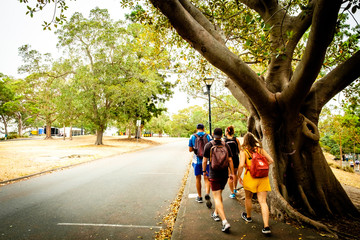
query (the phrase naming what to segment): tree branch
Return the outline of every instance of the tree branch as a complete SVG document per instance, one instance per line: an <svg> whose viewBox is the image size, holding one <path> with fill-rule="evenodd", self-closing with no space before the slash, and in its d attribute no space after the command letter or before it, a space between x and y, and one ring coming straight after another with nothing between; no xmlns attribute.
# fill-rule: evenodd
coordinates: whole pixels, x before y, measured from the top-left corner
<svg viewBox="0 0 360 240"><path fill-rule="evenodd" d="M250 112L253 108L251 103L248 98L242 91L241 89L239 92L239 88L242 89L234 83L231 79L227 79L225 83L225 87L229 89L232 94L242 106L244 106L247 111Z"/></svg>
<svg viewBox="0 0 360 240"><path fill-rule="evenodd" d="M302 60L297 67L291 80L286 89L281 93L280 98L281 105L286 108L285 110L290 113L299 112L302 103L319 73L325 56L326 50L333 38L335 28L338 14L341 4L341 0L334 1L330 4L325 0L318 0L316 3L312 20L312 26L309 38Z"/></svg>
<svg viewBox="0 0 360 240"><path fill-rule="evenodd" d="M260 0L256 1L252 0L241 0L241 2L250 8L254 10L260 14L265 21L267 20L279 10L278 0Z"/></svg>
<svg viewBox="0 0 360 240"><path fill-rule="evenodd" d="M333 70L321 79L319 81L315 82L308 95L306 98L303 111L308 117L315 115L310 120L314 122L318 122L318 117L321 111L322 107L338 93L344 89L355 80L360 77L360 70L359 66L360 58L360 51L358 51L346 61L338 66Z"/></svg>
<svg viewBox="0 0 360 240"><path fill-rule="evenodd" d="M225 46L212 36L202 25L198 23L180 3L179 0L171 0L165 1L155 0L151 0L152 4L160 10L165 15L166 15L172 25L180 35L183 38L191 44L193 48L206 58L210 63L222 71L241 87L246 94L251 97L253 103L261 115L267 115L271 113L271 106L275 106L275 97L265 86L265 84L256 73Z"/></svg>
<svg viewBox="0 0 360 240"><path fill-rule="evenodd" d="M198 9L192 4L187 0L179 0L180 2L190 15L205 29L217 40L224 45L225 45L225 39L219 34L220 28L218 31L214 26L202 13L199 9Z"/></svg>

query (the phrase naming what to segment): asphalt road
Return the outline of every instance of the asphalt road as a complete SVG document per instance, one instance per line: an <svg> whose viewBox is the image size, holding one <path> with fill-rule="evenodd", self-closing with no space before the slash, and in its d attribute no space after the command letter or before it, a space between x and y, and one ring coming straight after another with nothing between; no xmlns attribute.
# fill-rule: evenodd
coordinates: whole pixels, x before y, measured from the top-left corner
<svg viewBox="0 0 360 240"><path fill-rule="evenodd" d="M187 140L154 147L136 152L106 158L69 169L38 177L4 186L0 188L0 239L13 240L32 239L36 240L59 239L104 239L153 239L155 232L160 230L163 216L167 213L169 205L175 198L191 156L188 152Z"/></svg>

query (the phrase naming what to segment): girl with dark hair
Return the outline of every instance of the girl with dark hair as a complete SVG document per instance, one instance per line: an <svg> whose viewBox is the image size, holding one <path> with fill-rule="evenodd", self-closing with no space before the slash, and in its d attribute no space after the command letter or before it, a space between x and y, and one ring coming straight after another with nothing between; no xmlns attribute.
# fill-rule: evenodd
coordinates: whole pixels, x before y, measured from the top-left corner
<svg viewBox="0 0 360 240"><path fill-rule="evenodd" d="M231 192L230 196L228 197L235 199L235 194L237 191L237 174L239 163L239 155L241 148L241 146L239 140L234 136L235 134L234 127L232 126L228 126L230 127L226 128L224 141L228 144L232 152L232 158L234 167L234 171L235 177L233 181L228 180L228 184L230 188Z"/></svg>
<svg viewBox="0 0 360 240"><path fill-rule="evenodd" d="M266 200L267 192L271 190L270 184L268 176L263 178L253 178L250 174L250 170L252 155L252 153L257 152L265 156L270 166L274 162L272 158L261 146L261 144L255 137L252 133L247 133L244 137L241 153L240 151L240 161L238 174L239 182L243 185L245 192L245 204L246 214L244 211L241 216L246 222L252 222L251 216L252 204L252 198L254 193L258 194L257 195L258 201L261 207L261 211L264 225L264 227L261 232L265 234L270 234L271 232L269 225L269 209ZM247 168L242 181L241 175L245 166Z"/></svg>

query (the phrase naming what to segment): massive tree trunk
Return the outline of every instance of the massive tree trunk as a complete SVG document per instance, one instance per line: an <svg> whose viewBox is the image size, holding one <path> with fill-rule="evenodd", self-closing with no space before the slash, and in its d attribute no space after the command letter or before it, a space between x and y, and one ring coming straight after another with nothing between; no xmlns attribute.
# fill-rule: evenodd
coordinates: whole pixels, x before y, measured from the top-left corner
<svg viewBox="0 0 360 240"><path fill-rule="evenodd" d="M326 226L314 220L320 220L325 217L330 218L340 215L345 216L360 216L358 212L340 184L333 174L326 161L319 144L319 132L317 126L322 107L333 97L360 76L360 69L357 65L360 61L360 51L356 52L348 59L319 80L317 78L321 69L327 48L333 39L342 0L331 1L319 0L311 1L305 10L296 17L289 16L286 9L280 6L277 0L257 1L242 0L241 2L258 13L266 23L272 26L270 35L271 48L274 52L271 57L266 76L259 77L256 73L225 45L225 40L218 26L213 25L189 0L169 0L165 1L151 0L154 6L158 8L169 20L178 33L195 49L213 65L230 77L227 86L237 100L245 106L250 113L248 121L248 129L256 135L274 158L275 162L270 175L272 188L270 205L272 213L281 218L285 215L300 221L311 224L319 228L329 230ZM302 37L311 26L311 28L301 60L293 71L292 62L295 49ZM277 49L284 49L280 54L276 54ZM291 37L286 36L289 31L293 33Z"/></svg>

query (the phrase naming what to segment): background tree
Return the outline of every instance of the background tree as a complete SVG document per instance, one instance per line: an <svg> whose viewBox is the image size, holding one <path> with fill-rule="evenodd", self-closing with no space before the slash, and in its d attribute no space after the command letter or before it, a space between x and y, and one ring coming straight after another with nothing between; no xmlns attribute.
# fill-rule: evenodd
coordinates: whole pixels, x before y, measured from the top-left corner
<svg viewBox="0 0 360 240"><path fill-rule="evenodd" d="M49 139L52 138L51 133L51 127L57 118L59 113L56 104L61 94L60 91L60 87L63 83L68 73L63 71L62 64L61 62L56 62L52 59L50 54L42 54L35 50L33 50L27 45L23 45L19 50L19 55L22 56L24 64L19 68L19 72L29 74L26 78L26 89L24 96L25 100L33 107L28 110L32 110L31 115L36 116L40 119L43 120L46 126L46 135L45 139Z"/></svg>
<svg viewBox="0 0 360 240"><path fill-rule="evenodd" d="M248 113L246 109L231 95L222 95L218 96L213 96L211 110L212 108L212 120L214 127L218 127L223 129L224 131L228 126L233 125L235 130L235 134L238 136L243 136L247 131L247 119Z"/></svg>
<svg viewBox="0 0 360 240"><path fill-rule="evenodd" d="M145 123L145 129L158 134L159 137L162 137L163 133L167 133L169 134L171 130L169 122L170 122L170 117L163 113L163 114L151 119L146 125Z"/></svg>
<svg viewBox="0 0 360 240"><path fill-rule="evenodd" d="M323 117L319 124L319 127L321 131L321 141L322 145L329 149L329 152L336 155L340 160L343 154L356 153L360 153L360 124L359 111L355 111L360 107L353 109L348 105L344 105L344 108L339 109L338 107L334 109L325 108L324 111L325 112ZM341 160L340 163L341 166Z"/></svg>
<svg viewBox="0 0 360 240"><path fill-rule="evenodd" d="M166 82L162 76L157 73L158 68L164 68L168 62L166 50L162 52L161 45L157 44L158 38L147 29L139 25L134 24L124 27L122 22L111 20L107 10L97 8L92 10L88 19L77 13L72 16L70 21L63 25L61 29L57 31L59 38L59 46L66 47L70 50L70 54L78 59L80 64L76 71L75 80L79 89L79 94L83 102L83 108L81 112L88 123L97 133L96 145L102 144L103 133L112 119L121 122L132 122L140 118L146 121L152 117L151 113L161 112L163 110L156 107L157 101L165 101L172 93L169 89L173 86Z"/></svg>
<svg viewBox="0 0 360 240"><path fill-rule="evenodd" d="M0 129L0 132L6 136L8 135L8 123L14 113L12 110L11 106L11 102L15 100L15 93L11 87L11 83L12 79L0 73L0 111L1 121L4 125L4 129Z"/></svg>
<svg viewBox="0 0 360 240"><path fill-rule="evenodd" d="M171 129L172 136L179 137L190 137L191 134L196 133L196 128L197 124L202 123L203 123L205 127L205 131L209 132L208 125L209 127L207 120L205 122L204 119L208 119L208 113L202 107L198 106L192 106L190 107L185 109L179 110L178 114L175 114L172 116Z"/></svg>

